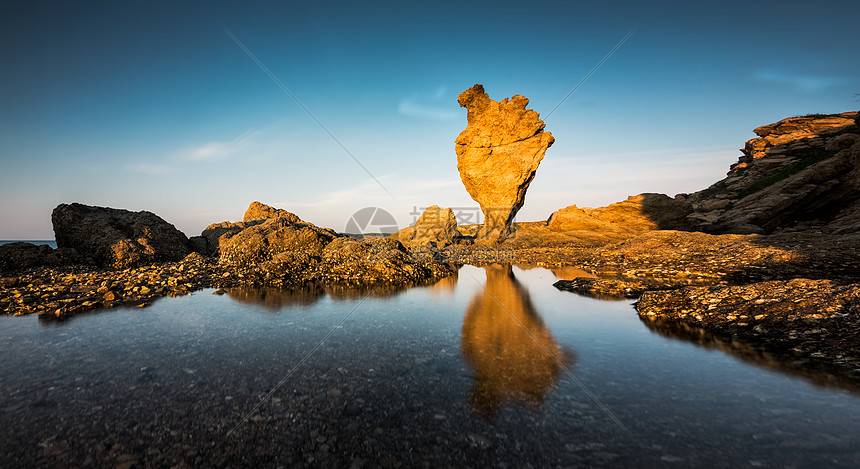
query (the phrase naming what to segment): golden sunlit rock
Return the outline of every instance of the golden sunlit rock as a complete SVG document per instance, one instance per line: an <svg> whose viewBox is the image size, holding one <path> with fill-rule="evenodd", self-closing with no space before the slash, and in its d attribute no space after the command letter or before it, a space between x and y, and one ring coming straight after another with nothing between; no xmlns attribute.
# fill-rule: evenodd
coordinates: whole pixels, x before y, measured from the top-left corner
<svg viewBox="0 0 860 469"><path fill-rule="evenodd" d="M480 204L485 217L484 226L478 233L477 242L492 244L503 241L509 234L513 218L523 205L526 191L547 149L555 140L551 133L543 131L545 125L537 112L525 108L530 100L520 94L501 101L491 100L481 84L477 84L459 95L458 103L467 109L467 128L461 132L455 141L455 147L458 157L458 169L465 187L473 199Z"/></svg>
<svg viewBox="0 0 860 469"><path fill-rule="evenodd" d="M526 290L514 277L511 265L497 265L485 266L487 280L483 287L474 297L465 314L462 332L461 350L466 361L474 369L475 383L469 398L470 404L479 412L491 415L497 411L504 401L511 399L539 406L556 383L564 367L571 367L574 362L573 356L558 345L535 309Z"/></svg>

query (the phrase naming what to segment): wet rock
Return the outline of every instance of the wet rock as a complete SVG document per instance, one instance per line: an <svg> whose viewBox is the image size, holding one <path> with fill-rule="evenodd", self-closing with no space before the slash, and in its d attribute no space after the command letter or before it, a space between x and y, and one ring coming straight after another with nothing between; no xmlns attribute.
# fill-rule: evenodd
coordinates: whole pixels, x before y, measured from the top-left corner
<svg viewBox="0 0 860 469"><path fill-rule="evenodd" d="M649 285L641 283L618 280L593 278L589 277L580 277L570 280L560 280L552 285L561 290L569 291L595 298L612 300L619 299L629 299L638 298L641 294L649 289Z"/></svg>
<svg viewBox="0 0 860 469"><path fill-rule="evenodd" d="M459 235L456 218L451 208L442 209L437 204L427 208L418 219L414 225L403 229L392 235L391 238L400 241L407 247L418 245L432 245L436 247L444 247L452 244Z"/></svg>
<svg viewBox="0 0 860 469"><path fill-rule="evenodd" d="M20 282L18 278L16 277L0 277L0 288L11 288L17 286Z"/></svg>
<svg viewBox="0 0 860 469"><path fill-rule="evenodd" d="M190 252L186 236L172 225L149 211L133 212L127 210L90 206L75 203L58 205L52 213L52 221L58 248L74 248L80 255L91 259L99 265L123 268L161 261L179 261Z"/></svg>
<svg viewBox="0 0 860 469"><path fill-rule="evenodd" d="M854 368L860 367L860 338L856 333L860 325L860 284L842 284L829 280L798 279L771 281L735 286L687 287L675 291L645 292L635 306L642 320L673 320L714 332L750 340L783 350L793 350L821 358L829 358L839 364Z"/></svg>
<svg viewBox="0 0 860 469"><path fill-rule="evenodd" d="M494 244L503 241L510 232L513 219L524 203L526 191L548 147L552 145L555 139L549 132L544 132L545 124L541 121L537 112L526 109L529 100L520 94L501 101L491 100L481 84L477 84L459 95L458 103L467 109L468 127L456 138L455 147L458 158L458 169L465 187L474 200L480 204L485 218L484 224L478 234L477 242Z"/></svg>

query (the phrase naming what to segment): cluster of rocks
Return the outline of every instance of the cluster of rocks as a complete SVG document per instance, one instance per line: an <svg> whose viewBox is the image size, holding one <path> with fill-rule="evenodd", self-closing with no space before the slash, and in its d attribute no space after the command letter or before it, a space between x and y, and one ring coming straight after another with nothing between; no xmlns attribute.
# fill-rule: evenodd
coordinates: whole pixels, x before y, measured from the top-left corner
<svg viewBox="0 0 860 469"><path fill-rule="evenodd" d="M632 299L637 298L645 292L649 287L642 284L613 279L579 277L569 280L559 280L552 285L561 290L569 291L594 298L611 300L618 299Z"/></svg>
<svg viewBox="0 0 860 469"><path fill-rule="evenodd" d="M162 296L183 294L206 287L264 286L331 290L336 294L388 292L435 280L453 273L456 267L440 260L433 250L410 252L395 238L358 240L306 222L290 212L253 202L239 223L224 222L207 227L202 234L189 240L172 225L150 212L138 212L77 204L62 204L55 209L52 217L58 249L26 243L15 243L0 247L0 284L0 310L8 314L43 314L64 318L82 311L125 304L145 305ZM451 239L451 229L433 236Z"/></svg>
<svg viewBox="0 0 860 469"><path fill-rule="evenodd" d="M249 275L258 279L260 284L275 286L304 284L312 282L349 284L353 285L412 284L449 275L453 272L452 266L438 262L431 257L412 256L403 244L394 238L367 238L358 240L303 221L292 213L255 203L246 212L243 222L237 223L224 222L207 228L201 237L205 240L206 253L218 256L219 264L226 267L249 269Z"/></svg>

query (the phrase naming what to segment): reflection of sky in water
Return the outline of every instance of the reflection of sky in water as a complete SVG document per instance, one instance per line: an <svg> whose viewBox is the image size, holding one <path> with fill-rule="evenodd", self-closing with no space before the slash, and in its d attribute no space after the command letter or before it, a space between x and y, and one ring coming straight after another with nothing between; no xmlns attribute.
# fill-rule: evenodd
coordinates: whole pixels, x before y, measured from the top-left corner
<svg viewBox="0 0 860 469"><path fill-rule="evenodd" d="M146 309L123 309L79 316L65 323L43 323L34 318L0 318L0 401L4 404L0 466L79 464L87 458L119 466L123 452L137 456L141 465L243 465L241 454L255 453L259 464L350 466L357 458L371 466L393 461L408 465L423 464L649 466L677 463L682 466L802 466L855 467L860 461L860 398L845 391L820 388L800 379L747 364L726 353L667 338L642 324L628 302L602 302L553 289L556 275L546 269L463 267L457 277L432 286L368 296L347 291L237 292L219 296L206 291L187 297L160 300ZM627 436L561 367L560 362L634 434ZM320 340L347 317L321 346ZM225 434L249 417L226 441ZM224 441L225 445L205 446L210 441Z"/></svg>

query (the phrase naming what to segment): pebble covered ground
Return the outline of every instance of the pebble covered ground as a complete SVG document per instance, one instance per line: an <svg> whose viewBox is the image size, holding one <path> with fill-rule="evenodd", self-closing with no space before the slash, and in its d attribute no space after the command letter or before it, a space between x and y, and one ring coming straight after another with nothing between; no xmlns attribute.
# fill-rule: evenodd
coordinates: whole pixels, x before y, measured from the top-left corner
<svg viewBox="0 0 860 469"><path fill-rule="evenodd" d="M227 266L212 258L193 253L180 262L162 263L124 269L106 269L89 266L45 267L30 269L0 279L0 312L13 315L37 314L44 319L66 319L82 312L126 306L146 307L162 297L185 295L203 288L228 288L238 286L274 286L288 290L301 289L351 296L372 290L379 294L397 291L422 283L437 281L441 276L450 275L453 269L447 267L429 270L431 277L419 281L391 282L381 279L368 283L368 279L339 276L326 282L310 282L297 285L290 283L288 278L271 278L270 273L251 267Z"/></svg>

